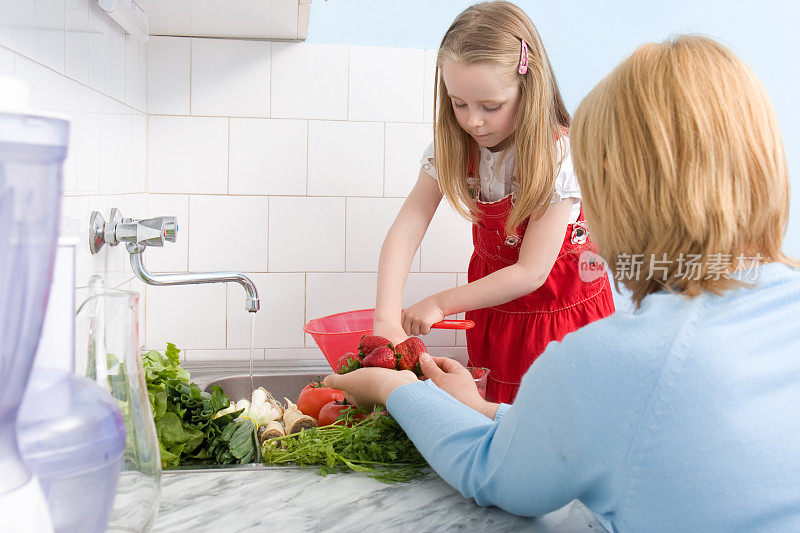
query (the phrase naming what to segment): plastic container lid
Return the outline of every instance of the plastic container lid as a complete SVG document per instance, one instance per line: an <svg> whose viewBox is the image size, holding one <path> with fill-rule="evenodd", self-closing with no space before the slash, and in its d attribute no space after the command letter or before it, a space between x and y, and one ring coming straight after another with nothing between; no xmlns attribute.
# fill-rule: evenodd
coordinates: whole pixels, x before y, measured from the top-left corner
<svg viewBox="0 0 800 533"><path fill-rule="evenodd" d="M66 475L76 472L93 470L111 461L118 460L125 447L125 429L119 406L115 400L96 383L88 379L63 371L44 369L33 369L22 403L17 424L18 443L26 464L37 472L47 472L47 476Z"/></svg>
<svg viewBox="0 0 800 533"><path fill-rule="evenodd" d="M28 107L28 85L20 79L0 75L0 143L46 146L66 147L69 139L69 120L65 117L52 113L33 110Z"/></svg>

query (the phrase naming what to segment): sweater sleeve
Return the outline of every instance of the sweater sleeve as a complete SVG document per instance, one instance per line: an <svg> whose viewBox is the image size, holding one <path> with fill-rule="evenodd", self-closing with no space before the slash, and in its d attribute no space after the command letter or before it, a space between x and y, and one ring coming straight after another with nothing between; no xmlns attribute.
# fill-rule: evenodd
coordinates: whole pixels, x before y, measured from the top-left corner
<svg viewBox="0 0 800 533"><path fill-rule="evenodd" d="M609 478L624 460L624 454L645 400L651 390L657 373L643 364L640 370L628 368L619 351L604 353L596 335L583 329L566 336L561 343L551 343L526 374L513 406L502 406L499 420L492 420L462 404L428 380L399 387L388 398L387 407L429 463L446 482L481 505L494 505L518 515L534 516L554 511L578 497L600 515L611 497L605 488L612 485Z"/></svg>

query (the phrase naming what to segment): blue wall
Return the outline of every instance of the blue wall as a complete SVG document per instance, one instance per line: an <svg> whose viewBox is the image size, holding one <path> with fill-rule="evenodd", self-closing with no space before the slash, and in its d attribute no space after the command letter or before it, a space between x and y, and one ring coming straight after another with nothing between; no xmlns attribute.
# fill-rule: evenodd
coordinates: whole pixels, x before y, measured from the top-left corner
<svg viewBox="0 0 800 533"><path fill-rule="evenodd" d="M568 109L573 112L582 98L605 74L643 42L660 41L676 33L701 33L715 38L731 48L750 65L765 85L777 112L785 140L793 193L792 211L785 247L787 253L800 259L800 106L795 102L800 95L800 2L793 0L669 0L660 2L635 0L517 0L517 4L525 9L539 29L552 62ZM316 43L436 49L443 34L455 16L473 2L454 0L313 0L307 43Z"/></svg>

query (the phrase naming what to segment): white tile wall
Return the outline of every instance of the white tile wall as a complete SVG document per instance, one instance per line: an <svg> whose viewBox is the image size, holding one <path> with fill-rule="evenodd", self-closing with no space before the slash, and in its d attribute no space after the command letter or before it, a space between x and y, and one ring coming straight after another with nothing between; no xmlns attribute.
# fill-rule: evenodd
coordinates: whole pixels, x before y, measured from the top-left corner
<svg viewBox="0 0 800 533"><path fill-rule="evenodd" d="M276 43L272 44L271 117L317 119L346 120L348 100L348 50L346 46Z"/></svg>
<svg viewBox="0 0 800 533"><path fill-rule="evenodd" d="M423 102L423 121L432 124L435 109L434 94L436 67L436 62L438 50L425 50L424 57L424 79Z"/></svg>
<svg viewBox="0 0 800 533"><path fill-rule="evenodd" d="M35 5L35 59L41 63L58 71L63 71L65 63L65 0L36 0Z"/></svg>
<svg viewBox="0 0 800 533"><path fill-rule="evenodd" d="M183 352L184 360L201 361L249 361L250 357L250 349L230 349L226 350L220 349L190 349ZM254 361L263 361L265 349L254 349ZM165 347L156 345L155 348L163 350Z"/></svg>
<svg viewBox="0 0 800 533"><path fill-rule="evenodd" d="M96 2L89 2L89 25L90 29L89 40L89 85L103 93L107 93L110 85L111 59L110 48L110 19Z"/></svg>
<svg viewBox="0 0 800 533"><path fill-rule="evenodd" d="M99 193L100 187L99 163L100 159L100 114L96 112L88 112L78 111L75 115L75 120L72 125L77 137L75 145L69 149L74 152L76 160L76 192L85 194L90 193Z"/></svg>
<svg viewBox="0 0 800 533"><path fill-rule="evenodd" d="M28 57L33 57L35 49L35 5L33 0L22 0L20 1L5 1L0 4L0 44Z"/></svg>
<svg viewBox="0 0 800 533"><path fill-rule="evenodd" d="M255 273L249 275L258 289L261 305L261 309L255 314L256 328L254 345L259 348L304 348L304 336L302 328L305 323L305 289L306 285L304 273L273 273L267 274ZM227 309L228 315L227 344L229 348L249 348L252 313L245 311L245 292L239 285L229 284L227 291Z"/></svg>
<svg viewBox="0 0 800 533"><path fill-rule="evenodd" d="M229 147L230 194L293 195L306 195L308 123L302 120L262 119L232 118L230 122Z"/></svg>
<svg viewBox="0 0 800 533"><path fill-rule="evenodd" d="M311 121L309 125L309 135L308 194L328 196L380 196L382 192L383 173L384 123L375 122Z"/></svg>
<svg viewBox="0 0 800 533"><path fill-rule="evenodd" d="M345 198L282 197L271 197L269 203L269 261L268 268L270 272L327 271L343 271L345 266Z"/></svg>
<svg viewBox="0 0 800 533"><path fill-rule="evenodd" d="M64 166L61 235L77 238L80 244L76 265L78 286L84 285L91 274L103 274L107 285L142 290L131 278L124 247L106 247L96 255L89 254L87 243L89 213L98 209L106 217L111 207L136 210L145 206L145 182L146 104L145 100L146 66L139 57L138 77L128 76L126 65L129 58L126 36L92 0L19 0L0 4L0 73L14 75L29 84L31 107L61 114L71 119L70 144ZM129 92L134 98L137 92L141 94L136 110L125 102ZM141 312L143 317L145 304L142 298ZM139 51L146 51L143 46L137 45ZM85 296L85 289L78 294Z"/></svg>
<svg viewBox="0 0 800 533"><path fill-rule="evenodd" d="M307 273L306 300L307 316L308 320L350 310L373 308L375 303L377 273L361 273L338 272L334 273Z"/></svg>
<svg viewBox="0 0 800 533"><path fill-rule="evenodd" d="M443 200L433 218L420 247L420 268L422 272L466 272L473 249L470 222L459 215Z"/></svg>
<svg viewBox="0 0 800 533"><path fill-rule="evenodd" d="M83 84L88 84L89 78L89 42L90 38L89 15L89 0L66 0L65 9L65 42L64 46L65 54L65 74Z"/></svg>
<svg viewBox="0 0 800 533"><path fill-rule="evenodd" d="M423 92L425 59L423 50L369 47L350 47L349 93L349 120L396 122L423 122Z"/></svg>
<svg viewBox="0 0 800 533"><path fill-rule="evenodd" d="M386 146L384 195L388 196L405 198L412 189L418 178L420 170L420 160L424 151L433 140L432 125L423 124L386 123Z"/></svg>
<svg viewBox="0 0 800 533"><path fill-rule="evenodd" d="M147 82L147 48L145 44L141 43L134 37L126 35L125 68L125 80L126 84L125 95L125 102L130 106L142 112L146 112Z"/></svg>
<svg viewBox="0 0 800 533"><path fill-rule="evenodd" d="M220 283L194 286L189 285L175 286L147 286L145 291L147 303L146 308L146 344L150 346L164 346L167 341L172 342L182 349L208 349L212 347L225 347L226 339L226 287Z"/></svg>
<svg viewBox="0 0 800 533"><path fill-rule="evenodd" d="M247 41L220 39L196 39L191 39L191 114L196 115L268 117L269 113L270 43L258 41Z"/></svg>
<svg viewBox="0 0 800 533"><path fill-rule="evenodd" d="M10 50L0 47L0 75L9 76L14 76L14 70L15 56Z"/></svg>
<svg viewBox="0 0 800 533"><path fill-rule="evenodd" d="M15 76L25 81L28 85L30 106L37 109L51 109L51 97L54 75L52 71L38 63L18 55L15 58Z"/></svg>
<svg viewBox="0 0 800 533"><path fill-rule="evenodd" d="M346 271L376 271L381 248L385 237L404 201L400 198L347 198L346 211ZM416 253L411 266L411 271L419 271L419 253Z"/></svg>
<svg viewBox="0 0 800 533"><path fill-rule="evenodd" d="M173 193L226 194L227 190L228 151L227 147L228 127L228 118L157 116L151 114L148 118L148 192Z"/></svg>
<svg viewBox="0 0 800 533"><path fill-rule="evenodd" d="M147 43L147 111L151 114L169 114L188 115L190 110L190 61L191 39L172 37L151 37Z"/></svg>
<svg viewBox="0 0 800 533"><path fill-rule="evenodd" d="M267 266L267 240L268 200L264 197L242 197L202 196L190 196L189 209L190 214L188 222L192 229L189 239L189 271L198 271L237 270L241 271L264 272Z"/></svg>
<svg viewBox="0 0 800 533"><path fill-rule="evenodd" d="M100 190L104 193L144 192L144 176L133 176L133 116L130 111L126 113L102 113L100 119Z"/></svg>
<svg viewBox="0 0 800 533"><path fill-rule="evenodd" d="M378 254L386 232L419 173L418 160L431 137L433 51L163 37L153 37L144 45L124 33L92 0L23 0L0 3L0 72L18 76L31 83L33 105L72 117L71 145L65 169L62 233L85 241L90 211L97 210L106 218L111 207L119 207L125 217L177 216L179 225L177 242L146 251L145 263L152 272L235 270L247 272L260 290L262 310L256 314L255 359L322 359L320 351L301 329L310 318L374 305ZM189 360L246 360L249 356L251 314L244 311L244 291L237 284L167 287L146 286L132 275L123 245L92 255L83 247L77 259L79 286L92 274L104 274L108 284L140 292L141 344L162 349L167 341L176 342ZM461 282L471 248L468 224L440 209L412 266L404 295L404 306ZM465 356L463 337L451 331L436 331L424 340L440 354Z"/></svg>
<svg viewBox="0 0 800 533"><path fill-rule="evenodd" d="M120 101L125 101L126 91L126 77L127 61L126 56L127 50L126 39L125 35L118 31L109 31L109 50L110 58L108 74L108 87L109 95ZM118 28L115 22L111 22L110 27Z"/></svg>

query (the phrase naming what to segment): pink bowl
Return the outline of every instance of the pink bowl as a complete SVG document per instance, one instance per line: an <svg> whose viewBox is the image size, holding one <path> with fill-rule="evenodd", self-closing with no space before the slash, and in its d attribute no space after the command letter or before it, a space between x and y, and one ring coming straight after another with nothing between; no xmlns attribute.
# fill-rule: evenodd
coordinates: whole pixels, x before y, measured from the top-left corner
<svg viewBox="0 0 800 533"><path fill-rule="evenodd" d="M303 330L312 336L334 371L339 358L347 352L356 352L360 340L363 335L371 335L373 330L374 309L364 309L336 314L312 320L305 325ZM466 320L445 320L432 325L432 328L445 329L468 329L474 326L474 322Z"/></svg>

